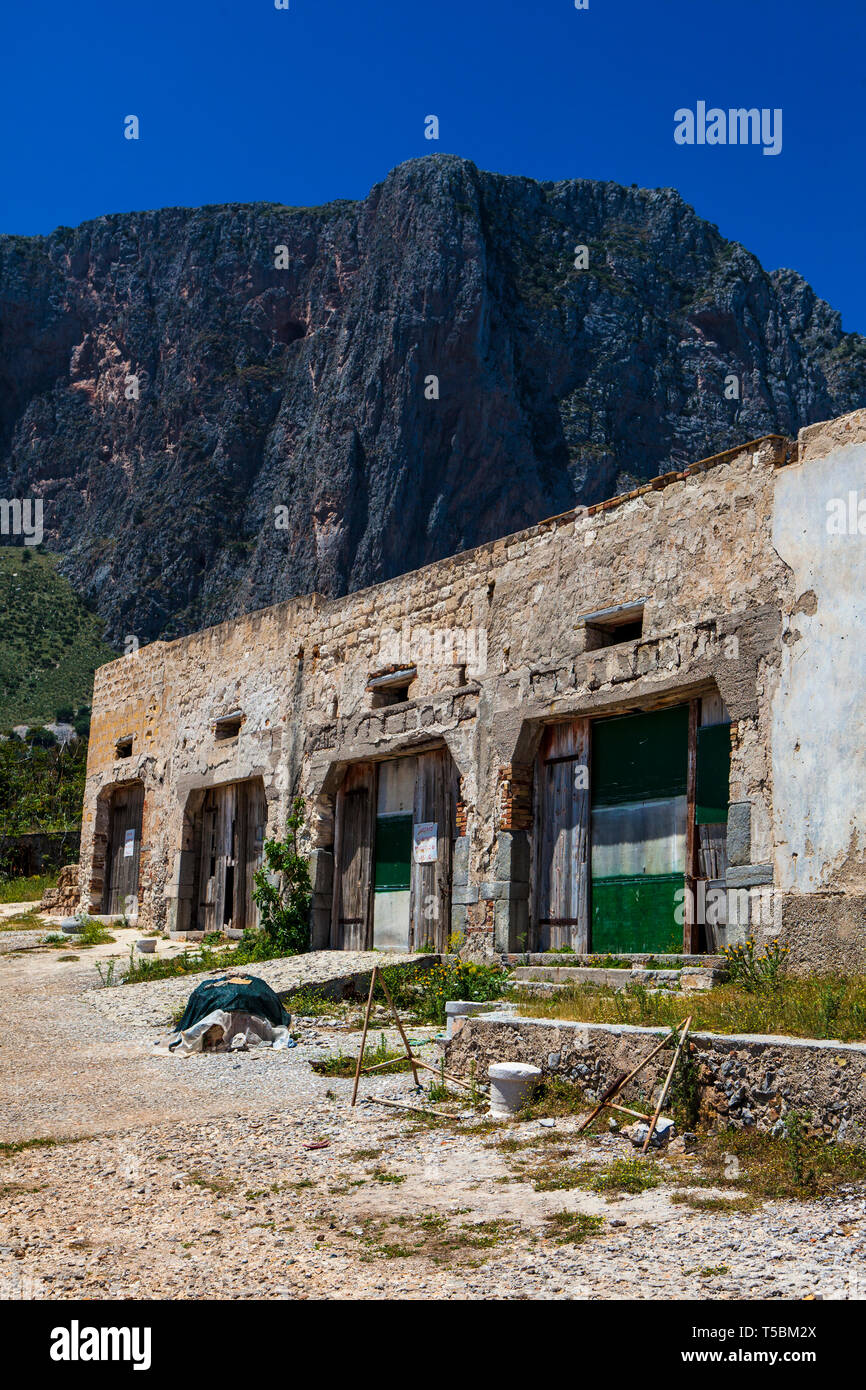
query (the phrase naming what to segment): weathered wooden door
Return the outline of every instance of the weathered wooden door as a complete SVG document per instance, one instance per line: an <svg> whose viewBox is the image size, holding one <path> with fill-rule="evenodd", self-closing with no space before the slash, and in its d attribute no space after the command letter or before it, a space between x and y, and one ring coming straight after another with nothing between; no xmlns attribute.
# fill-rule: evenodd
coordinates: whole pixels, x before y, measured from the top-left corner
<svg viewBox="0 0 866 1390"><path fill-rule="evenodd" d="M254 873L261 865L266 816L266 804L263 786L259 778L211 789L206 795L202 810L201 852L198 881L199 887L197 920L199 929L207 932L242 929L255 925L257 913L252 894Z"/></svg>
<svg viewBox="0 0 866 1390"><path fill-rule="evenodd" d="M142 785L134 785L118 789L113 793L110 805L109 839L107 860L108 868L108 880L106 896L106 911L111 914L118 914L128 910L134 911L137 903L144 793Z"/></svg>
<svg viewBox="0 0 866 1390"><path fill-rule="evenodd" d="M409 950L417 949L429 943L438 951L447 951L450 932L452 849L456 829L457 771L448 750L443 748L418 755L413 816L414 841L411 869L410 927ZM418 862L419 854L425 855L426 862ZM420 850L422 844L430 848Z"/></svg>
<svg viewBox="0 0 866 1390"><path fill-rule="evenodd" d="M537 949L544 952L568 944L577 953L586 953L589 947L589 720L579 719L546 727L537 759L535 783L535 910Z"/></svg>
<svg viewBox="0 0 866 1390"><path fill-rule="evenodd" d="M359 763L350 767L337 794L336 803L334 860L335 868L331 930L331 945L332 949L365 950L372 946L373 866L377 797L377 768L373 763Z"/></svg>
<svg viewBox="0 0 866 1390"><path fill-rule="evenodd" d="M262 866L264 844L267 822L267 805L263 783L257 779L246 783L239 784L238 829L242 847L242 870L236 880L235 926L242 930L258 924L258 911L253 896L255 872Z"/></svg>
<svg viewBox="0 0 866 1390"><path fill-rule="evenodd" d="M213 793L208 791L203 804L200 860L198 876L198 900L196 906L196 928L205 932L215 931L215 908L218 854L217 833L217 810Z"/></svg>

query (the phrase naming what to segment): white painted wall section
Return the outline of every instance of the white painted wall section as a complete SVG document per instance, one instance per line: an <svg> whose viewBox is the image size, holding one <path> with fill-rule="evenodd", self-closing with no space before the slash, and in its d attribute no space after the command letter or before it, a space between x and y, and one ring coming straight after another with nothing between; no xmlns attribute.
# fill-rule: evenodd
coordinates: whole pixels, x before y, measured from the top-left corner
<svg viewBox="0 0 866 1390"><path fill-rule="evenodd" d="M825 457L780 469L776 476L773 539L777 554L793 570L793 611L783 614L783 642L780 680L772 704L773 813L776 844L776 885L786 892L807 893L831 890L866 891L866 443L835 447ZM832 530L841 500L850 512L851 493L855 495L854 529L838 535ZM863 535L856 525L856 500L863 500Z"/></svg>

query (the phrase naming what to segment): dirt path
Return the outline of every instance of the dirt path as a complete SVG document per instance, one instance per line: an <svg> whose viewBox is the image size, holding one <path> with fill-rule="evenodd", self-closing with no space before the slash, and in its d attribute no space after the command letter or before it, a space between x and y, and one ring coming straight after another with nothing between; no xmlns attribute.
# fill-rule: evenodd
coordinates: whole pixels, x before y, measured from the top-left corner
<svg viewBox="0 0 866 1390"><path fill-rule="evenodd" d="M61 1297L524 1298L864 1297L866 1286L858 1281L866 1250L866 1198L857 1190L812 1203L770 1202L751 1214L699 1210L673 1201L696 1160L661 1162L662 1184L633 1195L607 1197L585 1188L537 1191L538 1178L566 1157L603 1166L633 1153L621 1136L579 1141L574 1118L493 1126L480 1119L444 1129L419 1124L417 1116L369 1103L349 1109L350 1081L318 1076L308 1063L327 1052L357 1049L358 1034L302 1020L300 1045L292 1051L176 1058L151 1056L154 1022L118 1021L126 986L97 996L91 961L67 962L41 951L0 958L0 1141L49 1140L45 1146L0 1152L0 1297ZM414 1101L409 1077L399 1075L365 1079L364 1093ZM567 1240L576 1216L602 1218L582 1245Z"/></svg>

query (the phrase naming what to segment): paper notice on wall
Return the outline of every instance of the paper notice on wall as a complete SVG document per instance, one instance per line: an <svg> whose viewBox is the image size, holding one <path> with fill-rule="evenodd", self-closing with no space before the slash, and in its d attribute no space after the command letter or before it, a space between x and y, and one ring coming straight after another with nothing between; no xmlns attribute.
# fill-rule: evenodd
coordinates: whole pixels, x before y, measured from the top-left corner
<svg viewBox="0 0 866 1390"><path fill-rule="evenodd" d="M124 839L123 858L133 857L134 853L135 837L135 829L126 829Z"/></svg>
<svg viewBox="0 0 866 1390"><path fill-rule="evenodd" d="M414 861L419 864L436 862L438 858L438 823L418 823L413 826L413 839Z"/></svg>

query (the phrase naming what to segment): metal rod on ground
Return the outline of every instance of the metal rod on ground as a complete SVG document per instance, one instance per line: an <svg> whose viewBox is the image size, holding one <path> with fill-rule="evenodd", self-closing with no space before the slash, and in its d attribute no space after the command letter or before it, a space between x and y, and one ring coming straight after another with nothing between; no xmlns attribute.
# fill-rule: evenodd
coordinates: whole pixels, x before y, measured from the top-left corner
<svg viewBox="0 0 866 1390"><path fill-rule="evenodd" d="M381 982L406 1051L406 1054L412 1069L415 1085L420 1086L416 1065L416 1060L410 1046L386 982L383 975Z"/></svg>
<svg viewBox="0 0 866 1390"><path fill-rule="evenodd" d="M659 1101L651 1121L641 1152L646 1153L657 1125L659 1117L671 1084L678 1059L690 1027L693 1016L689 1016L682 1028L671 1065L669 1069Z"/></svg>
<svg viewBox="0 0 866 1390"><path fill-rule="evenodd" d="M472 1085L443 1071L438 1067L432 1066L416 1056L414 1060L416 1065L432 1072L437 1076L441 1076L455 1084L462 1086L468 1090L472 1090ZM361 1068L361 1074L364 1075L390 1067L395 1066L403 1060L411 1060L408 1058L399 1057L386 1061ZM647 1119L650 1117L642 1117Z"/></svg>
<svg viewBox="0 0 866 1390"><path fill-rule="evenodd" d="M607 1107L632 1116L645 1122L649 1122L650 1116L646 1115L615 1103L611 1101L606 1102Z"/></svg>
<svg viewBox="0 0 866 1390"><path fill-rule="evenodd" d="M629 1073L621 1077L607 1089L595 1108L587 1118L578 1128L577 1133L582 1133L610 1102L613 1096L619 1093L670 1041L670 1036L666 1035L664 1039ZM683 1027L686 1021L685 1019L678 1027L677 1031Z"/></svg>
<svg viewBox="0 0 866 1390"><path fill-rule="evenodd" d="M372 970L368 998L364 1020L360 1048L356 1068L352 1097L351 1106L355 1106L365 1050L365 1045L371 1011L378 966L374 966Z"/></svg>
<svg viewBox="0 0 866 1390"><path fill-rule="evenodd" d="M454 1084L461 1086L470 1091L473 1089L473 1084L464 1081L444 1071L440 1068L427 1063L416 1057L414 1059L416 1064L421 1067L434 1073L435 1075L443 1077Z"/></svg>

